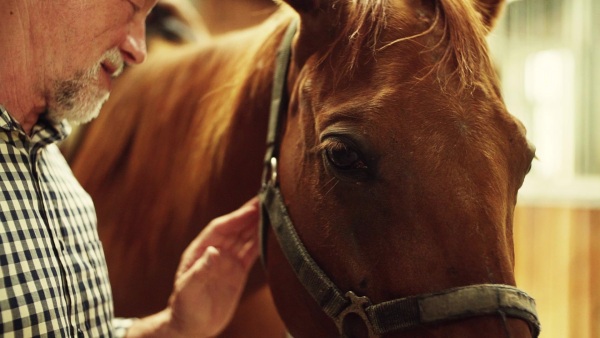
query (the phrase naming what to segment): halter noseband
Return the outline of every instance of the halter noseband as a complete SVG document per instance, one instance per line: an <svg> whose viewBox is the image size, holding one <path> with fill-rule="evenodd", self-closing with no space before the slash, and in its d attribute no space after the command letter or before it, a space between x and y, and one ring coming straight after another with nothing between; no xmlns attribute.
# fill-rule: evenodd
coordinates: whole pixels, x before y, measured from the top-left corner
<svg viewBox="0 0 600 338"><path fill-rule="evenodd" d="M374 304L366 297L357 295L352 291L343 293L321 269L310 255L297 234L278 186L278 175L277 160L280 151L278 142L280 115L287 111L288 101L286 83L291 51L291 42L296 31L297 19L288 28L278 52L272 94L265 166L260 194L261 212L260 236L261 240L261 259L266 263L266 247L267 229L270 224L284 254L302 284L322 309L335 323L342 337L346 336L344 329L344 321L347 315L352 314L358 315L364 322L368 330L369 338L376 338L390 332L484 315L499 315L524 319L529 325L534 337L539 336L540 326L535 307L535 301L523 291L509 285L489 284L474 285L450 289L439 292L408 297Z"/></svg>

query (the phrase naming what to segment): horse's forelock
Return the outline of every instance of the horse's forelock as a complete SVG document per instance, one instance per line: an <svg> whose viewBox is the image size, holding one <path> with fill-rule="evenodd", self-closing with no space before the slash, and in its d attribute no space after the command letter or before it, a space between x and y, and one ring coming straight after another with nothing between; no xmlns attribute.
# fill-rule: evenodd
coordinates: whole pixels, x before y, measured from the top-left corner
<svg viewBox="0 0 600 338"><path fill-rule="evenodd" d="M460 90L471 88L476 86L488 91L494 81L490 81L494 72L487 48L486 37L488 30L472 1L456 0L432 0L435 10L435 18L427 29L420 33L389 42L379 40L391 21L389 17L391 10L390 0L346 0L347 10L346 17L340 19L339 33L329 49L323 55L320 61L324 62L335 52L342 60L336 60L336 75L341 78L352 74L357 67L365 50L371 50L373 56L381 49L397 43L436 33L436 25L441 25L442 31L441 40L435 47L444 46L443 56L432 68L428 74L434 74L449 66L459 78ZM339 65L344 65L340 70Z"/></svg>
<svg viewBox="0 0 600 338"><path fill-rule="evenodd" d="M387 19L386 10L388 6L388 0L351 0L346 3L347 11L338 12L338 15L343 16L335 20L341 24L337 29L339 30L336 38L320 59L322 63L335 52L343 59L339 61L339 65L343 65L340 69L336 69L336 73L341 78L350 74L354 71L359 63L360 57L365 47L370 48L374 54L377 48L378 40L385 28L387 23Z"/></svg>
<svg viewBox="0 0 600 338"><path fill-rule="evenodd" d="M462 85L461 89L465 89L477 87L485 91L495 87L494 85L495 73L488 51L486 39L488 28L483 22L472 1L454 0L438 0L439 5L444 21L444 35L447 40L447 47L439 66L446 65L450 62L455 62L456 66L456 72Z"/></svg>

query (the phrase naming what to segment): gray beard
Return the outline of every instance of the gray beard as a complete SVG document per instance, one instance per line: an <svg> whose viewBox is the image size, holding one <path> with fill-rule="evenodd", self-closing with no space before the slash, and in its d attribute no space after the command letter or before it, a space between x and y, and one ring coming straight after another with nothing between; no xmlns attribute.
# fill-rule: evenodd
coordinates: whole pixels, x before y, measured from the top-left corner
<svg viewBox="0 0 600 338"><path fill-rule="evenodd" d="M71 123L76 124L86 123L98 116L101 108L108 98L109 93L98 87L98 80L101 70L99 65L84 72L77 73L73 78L56 82L53 89L54 97L50 101L48 107L48 113L47 117L54 122L59 122L65 119Z"/></svg>
<svg viewBox="0 0 600 338"><path fill-rule="evenodd" d="M124 63L118 47L108 51L102 56L101 60L92 67L84 71L77 72L71 79L55 81L51 92L49 96L47 118L55 122L66 120L74 124L79 124L88 122L95 118L99 115L102 105L108 100L109 92L99 86L99 78L103 72L102 66L102 62L107 61L118 68L113 76L117 76L123 71Z"/></svg>

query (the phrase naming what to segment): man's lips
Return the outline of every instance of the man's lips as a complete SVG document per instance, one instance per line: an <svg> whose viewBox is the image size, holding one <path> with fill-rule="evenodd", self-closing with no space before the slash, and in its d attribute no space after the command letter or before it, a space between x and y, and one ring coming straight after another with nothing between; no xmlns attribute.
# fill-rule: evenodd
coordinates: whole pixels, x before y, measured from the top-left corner
<svg viewBox="0 0 600 338"><path fill-rule="evenodd" d="M118 75L120 67L108 62L102 62L101 65L103 69L106 73L112 77L114 77Z"/></svg>

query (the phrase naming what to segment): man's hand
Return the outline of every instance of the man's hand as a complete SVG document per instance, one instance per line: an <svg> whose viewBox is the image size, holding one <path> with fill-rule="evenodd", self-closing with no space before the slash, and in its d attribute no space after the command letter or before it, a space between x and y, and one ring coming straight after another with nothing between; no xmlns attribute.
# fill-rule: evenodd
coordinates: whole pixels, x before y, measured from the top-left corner
<svg viewBox="0 0 600 338"><path fill-rule="evenodd" d="M184 252L176 275L174 289L167 308L158 314L136 321L129 331L128 336L210 337L216 335L224 329L231 319L238 303L250 269L258 256L258 201L255 197L239 209L231 213L215 219L197 236Z"/></svg>
<svg viewBox="0 0 600 338"><path fill-rule="evenodd" d="M175 288L169 302L174 322L182 332L192 331L188 337L210 336L218 334L231 319L236 308L246 281L249 272L258 254L258 199L253 199L241 208L229 214L213 220L189 246L184 253L176 275Z"/></svg>

